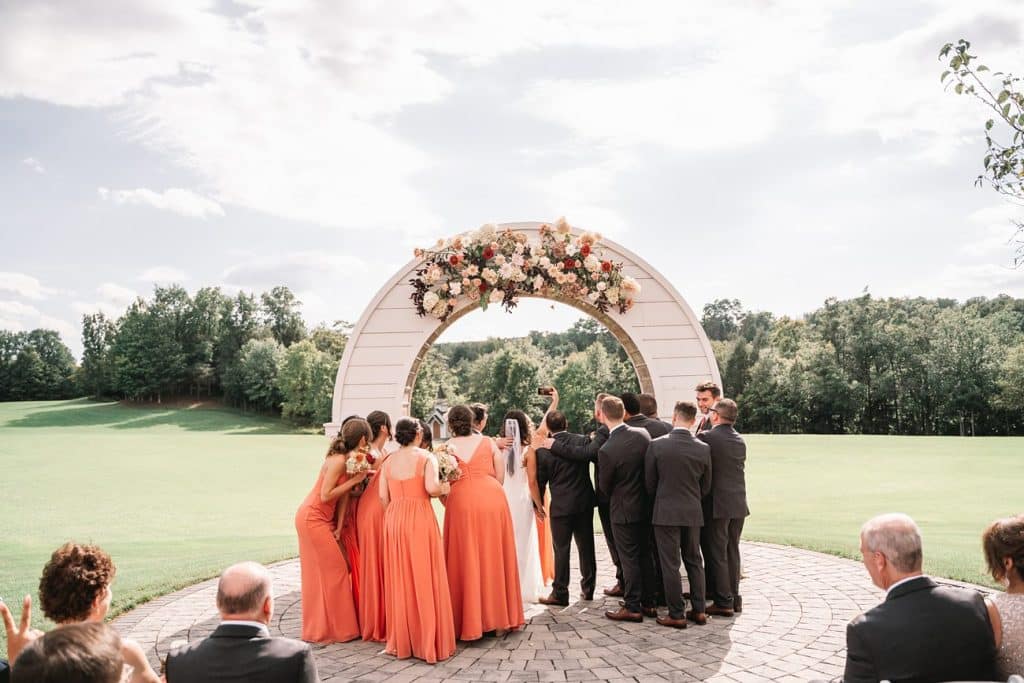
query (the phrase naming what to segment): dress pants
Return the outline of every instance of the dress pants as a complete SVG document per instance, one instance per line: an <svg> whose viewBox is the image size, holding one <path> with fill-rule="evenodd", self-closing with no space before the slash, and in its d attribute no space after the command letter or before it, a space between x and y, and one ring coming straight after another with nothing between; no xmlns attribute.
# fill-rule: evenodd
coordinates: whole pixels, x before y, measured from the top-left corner
<svg viewBox="0 0 1024 683"><path fill-rule="evenodd" d="M707 574L713 578L715 593L708 595L718 607L732 608L739 599L740 556L739 543L745 518L713 519L710 525L706 525L705 529L709 528L712 547L711 556L704 558L712 568Z"/></svg>
<svg viewBox="0 0 1024 683"><path fill-rule="evenodd" d="M619 586L624 586L623 574L617 548L614 537L614 531L610 513L610 502L606 500L602 502L599 498L598 505L598 512L602 527L604 536L611 558L616 569L616 580Z"/></svg>
<svg viewBox="0 0 1024 683"><path fill-rule="evenodd" d="M581 577L581 589L584 595L590 596L594 594L596 583L596 565L593 524L593 509L566 516L551 517L550 521L554 553L555 572L552 587L554 596L561 599L569 599L570 553L570 545L574 538L577 547Z"/></svg>
<svg viewBox="0 0 1024 683"><path fill-rule="evenodd" d="M655 574L649 542L650 534L650 524L645 521L635 523L614 523L614 537L621 565L624 583L624 606L629 612L640 613L642 607L654 607L654 590Z"/></svg>
<svg viewBox="0 0 1024 683"><path fill-rule="evenodd" d="M685 565L690 591L693 612L701 613L705 611L705 603L704 588L705 574L700 552L700 527L687 527L655 525L654 531L663 581L665 599L669 609L669 616L673 619L683 619L685 615L685 603L682 596L682 588L679 570L680 566L680 556Z"/></svg>
<svg viewBox="0 0 1024 683"><path fill-rule="evenodd" d="M705 588L704 593L706 601L717 603L716 598L715 575L712 560L714 549L712 539L712 533L713 509L710 498L705 497L702 501L702 509L704 525L700 530L700 547L705 569ZM692 594L692 584L690 593Z"/></svg>

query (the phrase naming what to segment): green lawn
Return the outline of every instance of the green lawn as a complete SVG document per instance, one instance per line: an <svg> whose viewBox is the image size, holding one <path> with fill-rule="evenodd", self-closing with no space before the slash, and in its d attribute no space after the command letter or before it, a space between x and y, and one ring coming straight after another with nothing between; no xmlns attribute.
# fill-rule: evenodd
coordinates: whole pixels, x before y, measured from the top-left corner
<svg viewBox="0 0 1024 683"><path fill-rule="evenodd" d="M41 568L52 550L67 539L97 542L112 554L118 566L114 608L118 612L154 596L217 574L226 564L243 559L271 561L296 555L292 514L314 481L326 444L322 436L292 431L276 420L210 408L139 408L83 401L0 404L0 596L17 605L25 592L34 594ZM1024 438L961 439L957 438L780 436L749 435L748 484L752 513L745 530L746 538L785 543L857 557L857 530L864 519L879 512L899 510L913 515L924 528L927 570L936 574L980 582L984 579L978 536L988 520L1020 511L1024 463Z"/></svg>

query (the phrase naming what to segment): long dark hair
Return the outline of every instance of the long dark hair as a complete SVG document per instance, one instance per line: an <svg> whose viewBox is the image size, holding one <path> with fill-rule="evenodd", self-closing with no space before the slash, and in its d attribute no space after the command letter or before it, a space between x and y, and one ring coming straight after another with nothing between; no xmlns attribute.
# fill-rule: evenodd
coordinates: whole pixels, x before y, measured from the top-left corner
<svg viewBox="0 0 1024 683"><path fill-rule="evenodd" d="M519 423L519 433L521 445L525 446L529 445L531 441L533 428L532 423L528 417L523 411L513 409L505 413L500 429L500 435L505 437L505 420L514 419Z"/></svg>

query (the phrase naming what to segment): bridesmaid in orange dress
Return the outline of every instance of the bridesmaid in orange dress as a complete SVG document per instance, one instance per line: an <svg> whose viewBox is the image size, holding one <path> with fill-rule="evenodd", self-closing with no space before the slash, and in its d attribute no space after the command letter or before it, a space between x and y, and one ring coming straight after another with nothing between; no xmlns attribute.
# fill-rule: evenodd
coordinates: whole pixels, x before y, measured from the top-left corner
<svg viewBox="0 0 1024 683"><path fill-rule="evenodd" d="M500 636L525 624L512 519L502 485L504 470L501 455L493 441L479 434L472 434L473 412L468 406L455 406L449 411L448 419L452 445L460 462L462 476L451 485L451 492L447 497L443 536L456 635L461 640L476 640L491 630Z"/></svg>
<svg viewBox="0 0 1024 683"><path fill-rule="evenodd" d="M383 545L387 631L386 652L402 659L414 656L431 664L454 655L456 647L455 631L443 545L430 497L450 493L449 484L440 482L436 462L430 454L418 448L422 432L418 422L410 418L401 418L395 425L395 439L402 447L390 455L380 474L379 495L385 509Z"/></svg>
<svg viewBox="0 0 1024 683"><path fill-rule="evenodd" d="M355 514L357 539L359 550L359 601L358 606L362 640L384 642L386 637L384 566L381 550L383 537L384 509L377 494L379 483L379 473L387 455L384 451L384 445L391 437L392 424L389 416L382 411L376 410L369 413L366 419L372 433L369 446L371 455L376 459L376 472L367 484L367 490L371 494L361 496Z"/></svg>
<svg viewBox="0 0 1024 683"><path fill-rule="evenodd" d="M370 436L369 424L362 420L351 420L343 426L341 433L333 440L314 486L298 509L294 520L298 537L301 574L302 639L311 642L345 642L359 637L360 631L348 560L340 549L334 534L335 515L338 501L367 478L367 471L348 475L346 469L347 455L366 445Z"/></svg>

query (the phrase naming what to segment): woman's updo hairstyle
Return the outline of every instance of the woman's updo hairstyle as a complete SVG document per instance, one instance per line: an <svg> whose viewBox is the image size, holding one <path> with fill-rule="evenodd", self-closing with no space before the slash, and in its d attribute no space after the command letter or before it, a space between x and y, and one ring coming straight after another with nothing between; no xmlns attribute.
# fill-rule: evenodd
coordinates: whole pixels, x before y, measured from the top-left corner
<svg viewBox="0 0 1024 683"><path fill-rule="evenodd" d="M402 446L406 446L417 440L417 434L419 427L419 421L408 417L403 417L396 422L394 429L394 439Z"/></svg>
<svg viewBox="0 0 1024 683"><path fill-rule="evenodd" d="M1024 580L1024 514L997 520L990 524L983 533L982 538L985 557L988 568L994 580L998 582L1006 578L1006 571L1003 558L1010 557L1019 579Z"/></svg>
<svg viewBox="0 0 1024 683"><path fill-rule="evenodd" d="M358 448L361 439L365 437L367 444L371 439L371 430L369 425L366 420L359 418L352 418L343 424L341 430L332 442L327 455L347 453Z"/></svg>
<svg viewBox="0 0 1024 683"><path fill-rule="evenodd" d="M472 432L474 421L474 415L472 410L466 405L457 405L450 409L447 416L449 428L453 436L469 436Z"/></svg>

